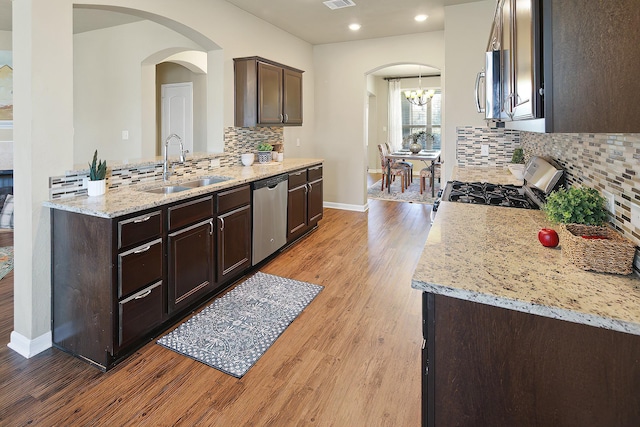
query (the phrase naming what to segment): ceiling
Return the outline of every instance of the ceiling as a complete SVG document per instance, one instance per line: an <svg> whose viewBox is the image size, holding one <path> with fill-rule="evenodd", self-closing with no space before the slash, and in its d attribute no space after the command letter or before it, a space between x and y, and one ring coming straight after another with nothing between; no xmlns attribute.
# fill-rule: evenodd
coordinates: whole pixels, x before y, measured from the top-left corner
<svg viewBox="0 0 640 427"><path fill-rule="evenodd" d="M323 4L323 0L271 0L267 1L245 0L225 0L232 4L311 44L321 44L343 42L444 30L444 7L484 0L352 0L356 5L333 10ZM141 19L137 17L105 10L74 8L74 33L78 33L130 23ZM379 71L373 74L384 76L400 76L417 75L419 71L424 75L438 72L424 67L396 65L390 70ZM0 30L11 31L11 0L0 0ZM429 17L423 22L416 22L413 17L419 14L425 14ZM357 31L350 31L347 26L352 23L358 23L362 27Z"/></svg>

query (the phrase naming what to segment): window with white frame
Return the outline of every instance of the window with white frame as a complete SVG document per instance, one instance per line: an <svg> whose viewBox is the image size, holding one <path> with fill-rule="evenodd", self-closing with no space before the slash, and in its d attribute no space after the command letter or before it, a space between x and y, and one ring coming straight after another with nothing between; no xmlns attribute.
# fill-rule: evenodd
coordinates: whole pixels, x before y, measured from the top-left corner
<svg viewBox="0 0 640 427"><path fill-rule="evenodd" d="M441 145L441 89L436 89L433 97L425 106L418 106L411 103L403 96L401 96L402 122L402 137L404 142L407 136L423 131L429 134L433 135L433 148L440 149ZM425 139L422 138L417 141L425 147ZM406 90L416 90L414 89L403 89ZM411 143L411 140L406 143Z"/></svg>

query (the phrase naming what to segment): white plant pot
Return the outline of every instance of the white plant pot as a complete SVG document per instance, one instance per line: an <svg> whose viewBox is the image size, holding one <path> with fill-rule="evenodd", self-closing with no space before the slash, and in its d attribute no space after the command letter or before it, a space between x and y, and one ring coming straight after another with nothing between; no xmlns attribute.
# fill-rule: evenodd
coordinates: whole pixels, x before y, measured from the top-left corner
<svg viewBox="0 0 640 427"><path fill-rule="evenodd" d="M250 166L254 163L255 157L254 153L245 153L241 155L241 161L244 166Z"/></svg>
<svg viewBox="0 0 640 427"><path fill-rule="evenodd" d="M99 196L105 194L106 190L106 180L93 181L89 180L87 183L88 196Z"/></svg>

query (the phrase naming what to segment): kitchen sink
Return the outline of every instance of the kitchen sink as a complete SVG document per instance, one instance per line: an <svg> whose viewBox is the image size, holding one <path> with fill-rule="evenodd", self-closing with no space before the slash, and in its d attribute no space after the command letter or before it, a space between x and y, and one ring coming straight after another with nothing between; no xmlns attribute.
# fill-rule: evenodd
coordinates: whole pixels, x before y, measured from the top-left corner
<svg viewBox="0 0 640 427"><path fill-rule="evenodd" d="M179 185L175 185L171 186L168 186L158 187L150 189L144 190L142 190L149 193L162 194L170 194L179 192L193 189L195 187L190 187Z"/></svg>
<svg viewBox="0 0 640 427"><path fill-rule="evenodd" d="M207 177L191 181L180 183L180 185L192 188L206 186L218 183L227 181L231 179L230 177Z"/></svg>

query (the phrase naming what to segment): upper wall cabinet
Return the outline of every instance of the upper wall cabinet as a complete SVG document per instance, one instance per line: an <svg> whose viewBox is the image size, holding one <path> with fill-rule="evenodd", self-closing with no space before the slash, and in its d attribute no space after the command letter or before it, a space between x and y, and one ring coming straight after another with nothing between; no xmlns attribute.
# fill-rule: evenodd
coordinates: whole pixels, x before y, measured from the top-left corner
<svg viewBox="0 0 640 427"><path fill-rule="evenodd" d="M519 129L561 133L640 133L640 80L636 77L640 66L640 51L637 44L640 39L640 14L636 0L618 0L614 2L583 0L500 0L498 3L486 67L487 100L488 118L507 121L507 127ZM543 117L533 125L528 119Z"/></svg>
<svg viewBox="0 0 640 427"><path fill-rule="evenodd" d="M545 112L547 131L570 133L635 133L640 132L640 80L637 75L640 68L640 50L637 45L640 38L640 11L637 0L618 0L611 2L584 0L543 0L543 36L545 87Z"/></svg>
<svg viewBox="0 0 640 427"><path fill-rule="evenodd" d="M235 86L235 127L272 126L283 126L302 125L302 71L258 57L234 58Z"/></svg>

